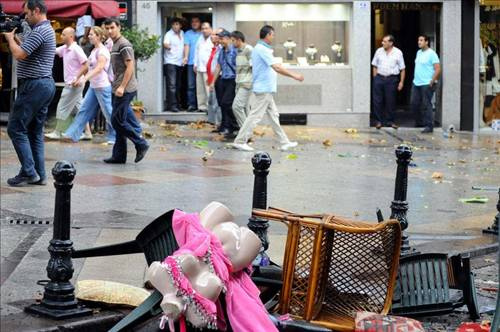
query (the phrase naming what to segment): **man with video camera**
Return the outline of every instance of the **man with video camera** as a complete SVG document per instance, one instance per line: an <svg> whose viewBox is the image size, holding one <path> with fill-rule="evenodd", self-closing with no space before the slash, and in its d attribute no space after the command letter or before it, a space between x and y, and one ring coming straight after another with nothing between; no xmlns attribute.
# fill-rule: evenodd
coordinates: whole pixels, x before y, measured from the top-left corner
<svg viewBox="0 0 500 332"><path fill-rule="evenodd" d="M55 93L55 84L51 74L55 55L56 44L54 31L47 17L47 8L43 0L26 0L23 7L26 20L32 28L31 33L27 34L20 44L15 37L15 30L3 33L13 56L17 61L18 93L12 111L9 116L7 132L11 139L21 164L21 170L17 175L7 180L9 186L44 185L48 182L45 171L43 125L46 119L49 105Z"/></svg>

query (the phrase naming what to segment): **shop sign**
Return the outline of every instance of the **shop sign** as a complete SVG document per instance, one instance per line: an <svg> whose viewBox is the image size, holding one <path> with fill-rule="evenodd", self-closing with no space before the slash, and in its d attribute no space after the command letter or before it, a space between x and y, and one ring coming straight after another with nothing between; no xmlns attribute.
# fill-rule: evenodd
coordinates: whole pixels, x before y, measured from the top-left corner
<svg viewBox="0 0 500 332"><path fill-rule="evenodd" d="M403 11L406 10L429 10L438 11L442 8L440 4L426 3L372 3L372 9L389 10L399 10Z"/></svg>
<svg viewBox="0 0 500 332"><path fill-rule="evenodd" d="M126 21L128 17L127 18L128 10L127 3L125 2L119 2L119 14L120 12L119 19L125 21Z"/></svg>

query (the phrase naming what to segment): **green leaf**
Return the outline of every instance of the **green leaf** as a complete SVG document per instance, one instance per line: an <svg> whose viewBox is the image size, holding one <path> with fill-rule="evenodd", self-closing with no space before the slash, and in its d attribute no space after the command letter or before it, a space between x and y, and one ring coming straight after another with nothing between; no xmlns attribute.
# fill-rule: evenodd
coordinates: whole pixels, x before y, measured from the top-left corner
<svg viewBox="0 0 500 332"><path fill-rule="evenodd" d="M295 160L299 157L295 154L289 154L285 157L288 159L291 160Z"/></svg>
<svg viewBox="0 0 500 332"><path fill-rule="evenodd" d="M480 196L474 196L476 197L468 198L463 198L459 199L460 202L465 203L479 203L484 204L488 202L490 200L486 197Z"/></svg>
<svg viewBox="0 0 500 332"><path fill-rule="evenodd" d="M161 48L160 41L160 36L154 35L155 34L150 35L147 28L141 29L135 25L130 28L124 28L122 31L123 36L130 41L131 44L133 45L135 58L138 61L145 61L157 52Z"/></svg>

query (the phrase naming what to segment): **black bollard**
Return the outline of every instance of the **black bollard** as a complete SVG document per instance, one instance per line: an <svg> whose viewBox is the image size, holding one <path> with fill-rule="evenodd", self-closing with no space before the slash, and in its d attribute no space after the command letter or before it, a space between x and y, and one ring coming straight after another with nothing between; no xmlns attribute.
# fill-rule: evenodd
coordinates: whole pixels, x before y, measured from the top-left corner
<svg viewBox="0 0 500 332"><path fill-rule="evenodd" d="M52 170L52 174L55 180L54 185L56 189L54 221L53 238L50 242L48 249L50 253L50 258L46 270L50 280L44 288L43 298L40 304L34 304L25 308L26 312L45 316L55 319L67 319L92 314L92 310L79 305L75 297L74 288L70 281L74 271L72 263L71 256L73 249L73 243L70 239L71 215L71 191L76 171L72 163L65 161L58 161Z"/></svg>
<svg viewBox="0 0 500 332"><path fill-rule="evenodd" d="M500 187L498 193L499 194L499 198L496 206L498 212L494 218L493 224L489 227L488 228L483 230L483 233L486 233L498 235L499 234L498 229L498 224L500 220Z"/></svg>
<svg viewBox="0 0 500 332"><path fill-rule="evenodd" d="M267 208L267 178L272 161L270 155L265 152L259 152L254 155L252 159L254 178L253 201L252 208L265 209ZM262 250L256 261L257 265L265 266L269 264L269 258L265 252L269 246L267 231L269 225L268 220L252 216L249 218L248 227L251 230L259 237L262 243Z"/></svg>
<svg viewBox="0 0 500 332"><path fill-rule="evenodd" d="M402 231L402 237L401 256L410 253L410 249L408 237L405 231L408 227L407 213L408 209L407 195L408 175L408 168L412 155L412 150L407 144L401 144L396 148L395 152L397 159L397 171L395 183L395 188L394 199L391 204L391 219L396 219L400 222Z"/></svg>

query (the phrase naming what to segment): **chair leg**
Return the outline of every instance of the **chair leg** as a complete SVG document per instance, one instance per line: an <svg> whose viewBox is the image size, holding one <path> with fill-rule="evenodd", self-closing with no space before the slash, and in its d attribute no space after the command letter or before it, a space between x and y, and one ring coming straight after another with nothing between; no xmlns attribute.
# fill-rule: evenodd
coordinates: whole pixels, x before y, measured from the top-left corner
<svg viewBox="0 0 500 332"><path fill-rule="evenodd" d="M147 299L125 317L116 324L109 332L118 332L126 329L138 323L144 319L151 311L153 309L160 304L163 298L162 294L156 290L147 298Z"/></svg>
<svg viewBox="0 0 500 332"><path fill-rule="evenodd" d="M474 275L471 271L470 263L470 259L468 256L462 258L462 263L465 280L463 288L463 292L464 302L466 303L469 313L471 319L476 320L480 317L479 312L477 301L477 296L474 279Z"/></svg>

